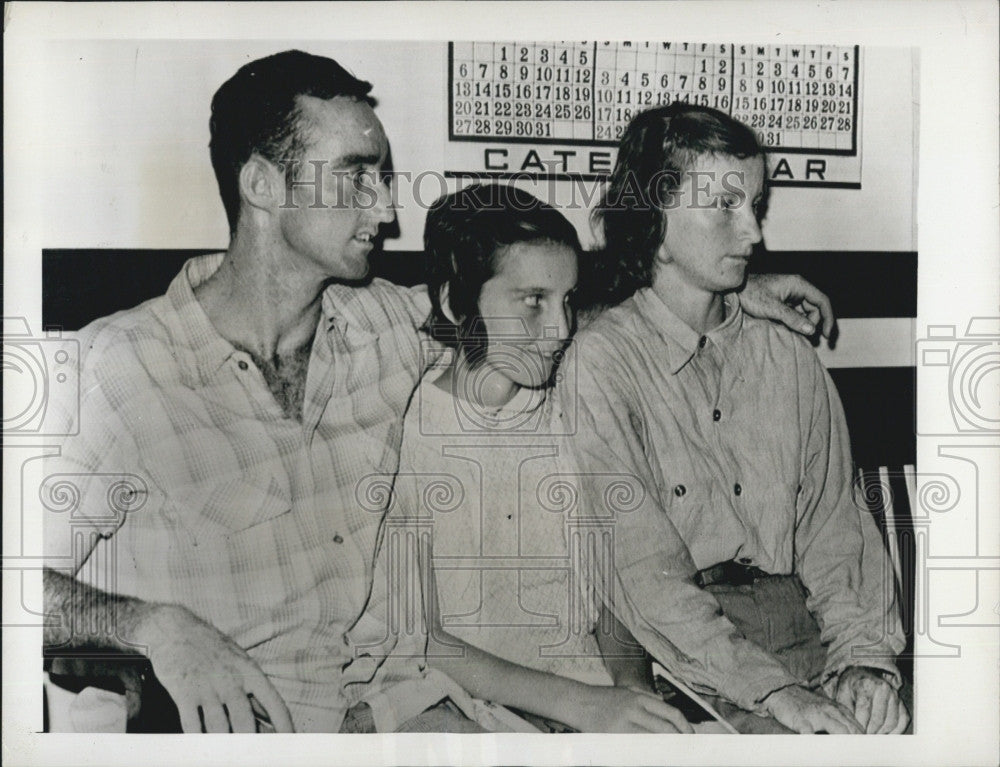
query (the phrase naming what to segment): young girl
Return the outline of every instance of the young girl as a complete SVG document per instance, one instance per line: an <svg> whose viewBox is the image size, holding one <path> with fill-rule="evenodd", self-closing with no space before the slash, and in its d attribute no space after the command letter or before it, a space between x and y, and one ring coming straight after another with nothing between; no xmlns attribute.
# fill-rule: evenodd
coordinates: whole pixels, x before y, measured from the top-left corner
<svg viewBox="0 0 1000 767"><path fill-rule="evenodd" d="M579 429L571 444L583 476L632 475L644 491L640 505L616 516L614 564L604 598L654 657L688 683L802 732L902 732L908 720L893 659L904 646L883 544L873 520L852 504L850 443L836 390L808 342L776 324L745 315L737 292L745 280L748 259L761 238L759 219L766 189L764 153L751 129L715 110L678 103L643 113L628 127L598 217L605 234L602 284L610 308L576 338L568 362L577 369ZM581 495L593 513L608 514L590 479Z"/></svg>
<svg viewBox="0 0 1000 767"><path fill-rule="evenodd" d="M630 637L608 615L597 616L581 571L586 570L587 525L579 526L565 497L559 458L560 433L566 428L549 385L557 362L573 330L572 296L577 282L578 237L573 227L558 211L515 187L477 184L440 200L428 214L425 237L433 311L427 330L450 350L437 369L431 369L414 395L406 417L395 498L381 552L394 570L405 568L405 547L393 542L405 528L420 537L421 590L428 631L427 660L477 698L518 708L544 729L592 731L659 732L692 731L683 716L651 691L642 653L625 647Z"/></svg>

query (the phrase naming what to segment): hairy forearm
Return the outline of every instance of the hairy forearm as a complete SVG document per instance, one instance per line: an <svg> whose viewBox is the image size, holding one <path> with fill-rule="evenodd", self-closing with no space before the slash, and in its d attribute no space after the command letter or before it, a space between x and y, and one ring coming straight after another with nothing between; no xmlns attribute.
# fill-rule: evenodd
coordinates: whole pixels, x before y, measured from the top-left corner
<svg viewBox="0 0 1000 767"><path fill-rule="evenodd" d="M450 635L444 634L438 638L445 641L435 650L428 648L428 663L445 673L474 697L513 707L581 729L585 726L579 715L581 699L586 698L590 690L588 685L550 673L534 670L508 661L473 646Z"/></svg>
<svg viewBox="0 0 1000 767"><path fill-rule="evenodd" d="M114 595L83 583L72 577L47 567L43 571L44 606L47 616L43 633L43 640L46 650L63 649L78 649L101 650L133 654L147 654L139 638L141 625L155 605L135 598Z"/></svg>

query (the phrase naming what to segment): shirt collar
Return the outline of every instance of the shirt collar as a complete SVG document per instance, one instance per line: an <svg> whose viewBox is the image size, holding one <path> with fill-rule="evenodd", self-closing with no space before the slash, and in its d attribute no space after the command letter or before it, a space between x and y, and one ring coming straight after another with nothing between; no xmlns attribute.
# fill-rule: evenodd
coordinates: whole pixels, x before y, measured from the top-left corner
<svg viewBox="0 0 1000 767"><path fill-rule="evenodd" d="M490 407L459 400L455 395L440 388L435 383L448 369L444 366L440 371L427 373L421 384L420 403L437 411L430 417L437 418L441 409L452 418L460 429L465 430L470 428L488 431L516 431L527 423L536 423L533 416L544 406L552 407L553 391L546 388L535 388L521 387L508 402L500 406Z"/></svg>
<svg viewBox="0 0 1000 767"><path fill-rule="evenodd" d="M332 283L325 289L322 300L322 314L324 326L327 330L335 329L340 333L351 350L361 349L375 341L379 335L373 327L371 318L367 315L363 302L359 296L360 288L339 283Z"/></svg>
<svg viewBox="0 0 1000 767"><path fill-rule="evenodd" d="M650 286L637 291L633 298L635 308L666 345L668 367L675 376L703 348L702 341L704 337L704 347L711 344L724 353L729 352L742 331L743 313L737 293L730 293L725 296L726 317L723 323L701 336L674 313L662 300Z"/></svg>
<svg viewBox="0 0 1000 767"><path fill-rule="evenodd" d="M200 385L204 385L238 350L216 330L195 295L194 290L216 272L225 257L225 253L215 253L189 259L171 283L166 294L169 310L166 320L174 329L181 346L191 354L191 371ZM345 333L351 346L356 348L366 344L378 336L365 330L356 315L356 307L338 314L338 304L350 305L349 299L339 302L332 297L329 287L322 298L320 326L327 332L338 324ZM342 285L336 285L347 297L353 289Z"/></svg>
<svg viewBox="0 0 1000 767"><path fill-rule="evenodd" d="M197 382L203 385L229 358L237 350L217 332L195 296L194 289L212 276L222 263L225 253L215 253L192 258L185 262L179 274L173 279L166 293L169 314L165 319L173 328L178 337L180 347L189 351L191 368Z"/></svg>

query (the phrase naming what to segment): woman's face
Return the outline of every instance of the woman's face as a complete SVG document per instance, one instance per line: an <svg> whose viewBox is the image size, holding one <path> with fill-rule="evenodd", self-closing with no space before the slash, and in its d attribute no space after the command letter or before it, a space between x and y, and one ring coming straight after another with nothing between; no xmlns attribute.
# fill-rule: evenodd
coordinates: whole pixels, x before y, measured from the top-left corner
<svg viewBox="0 0 1000 767"><path fill-rule="evenodd" d="M736 289L742 284L753 247L763 239L756 212L764 190L764 162L761 156L742 159L726 155L700 155L690 169L682 175L680 186L673 194L665 211L666 231L658 256L658 269L670 275L672 284L688 286L696 290L717 293Z"/></svg>
<svg viewBox="0 0 1000 767"><path fill-rule="evenodd" d="M563 349L572 331L573 319L570 297L577 284L577 255L570 246L549 241L515 243L500 256L498 272L481 288L478 305L488 339L487 355L476 374L501 379L497 383L511 385L511 397L518 387L539 387L545 385L552 373L557 353Z"/></svg>

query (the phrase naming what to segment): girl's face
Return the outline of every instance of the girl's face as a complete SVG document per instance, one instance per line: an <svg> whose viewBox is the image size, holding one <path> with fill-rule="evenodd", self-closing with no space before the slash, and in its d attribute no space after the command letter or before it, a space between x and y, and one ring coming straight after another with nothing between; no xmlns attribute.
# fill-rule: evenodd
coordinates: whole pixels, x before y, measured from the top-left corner
<svg viewBox="0 0 1000 767"><path fill-rule="evenodd" d="M546 384L553 371L556 353L563 349L572 331L573 319L570 297L577 284L577 255L571 247L549 241L515 243L500 256L498 272L482 286L478 304L489 342L484 362L478 372L511 386L511 397L518 387L540 387Z"/></svg>
<svg viewBox="0 0 1000 767"><path fill-rule="evenodd" d="M670 274L672 285L685 285L696 290L717 293L736 289L742 284L753 247L762 237L756 210L763 194L764 174L764 159L759 156L742 159L725 155L701 155L683 176L679 188L675 191L666 212L666 232L659 254L659 269Z"/></svg>

